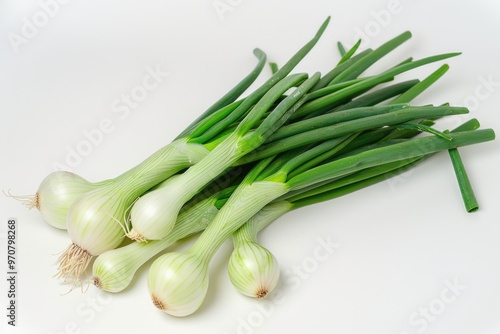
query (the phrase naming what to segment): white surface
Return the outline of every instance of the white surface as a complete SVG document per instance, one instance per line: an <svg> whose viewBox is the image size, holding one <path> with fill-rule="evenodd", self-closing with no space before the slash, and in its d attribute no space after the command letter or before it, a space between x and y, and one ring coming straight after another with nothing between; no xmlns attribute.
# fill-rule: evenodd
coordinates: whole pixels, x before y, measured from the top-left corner
<svg viewBox="0 0 500 334"><path fill-rule="evenodd" d="M334 44L339 40L351 45L362 30L371 34L364 46L375 47L407 29L415 36L378 65L378 70L413 55L417 58L442 52L463 51L463 55L448 61L452 69L433 89L415 102L467 104L483 126L500 130L500 45L500 4L494 0L460 1L218 1L69 1L14 52L8 33L20 34L26 17L30 21L41 9L39 2L0 1L0 34L1 172L0 187L21 194L33 193L44 176L53 170L54 162L65 163L68 147L74 149L85 139L83 131L98 127L102 119L110 119L111 129L72 170L92 181L110 178L128 169L174 138L179 131L255 66L252 48L261 47L268 55L268 59L282 65L302 44L309 40L328 14L333 19L322 40L296 70L326 72L339 59ZM481 206L479 213L465 214L448 157L443 153L393 183L388 181L353 195L288 214L262 233L262 241L279 259L284 275L296 266L304 273L289 274L288 284L280 287L281 293L263 304L239 295L230 285L225 268L230 248L227 244L217 255L212 267L210 292L200 311L187 318L173 318L155 309L149 299L145 282L146 270L142 270L131 288L117 295L100 294L92 287L84 294L77 291L62 296L68 289L53 278L55 255L68 245L68 235L45 224L36 211L29 211L11 199L1 196L1 267L5 269L5 227L8 216L19 219L18 261L19 267L17 328L7 327L4 306L0 318L8 333L278 333L301 333L305 332L407 334L424 333L500 333L500 195L500 146L499 141L461 150ZM112 109L113 102L142 83L148 68L157 68L170 74L123 120ZM321 239L329 238L339 246L321 262L313 257ZM424 76L439 66L435 64L398 79ZM6 280L0 284L1 305L6 305ZM467 288L454 292L447 287L455 281ZM261 83L271 72L267 68L257 82ZM218 12L214 6L226 4L226 12ZM494 84L486 88L481 80L491 80ZM388 16L379 13L390 8L394 13ZM422 312L431 307L427 320ZM443 126L457 124L454 119Z"/></svg>

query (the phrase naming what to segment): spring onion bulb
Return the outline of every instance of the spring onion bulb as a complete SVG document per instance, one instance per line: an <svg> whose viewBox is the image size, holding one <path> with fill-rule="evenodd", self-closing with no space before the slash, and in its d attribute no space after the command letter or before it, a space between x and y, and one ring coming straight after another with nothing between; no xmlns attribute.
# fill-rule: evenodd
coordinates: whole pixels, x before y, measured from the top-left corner
<svg viewBox="0 0 500 334"><path fill-rule="evenodd" d="M209 286L208 263L199 256L190 252L172 252L164 255L154 261L150 268L150 273L155 273L161 270L161 275L148 275L148 286L153 304L159 309L164 311L171 315L179 317L190 315L198 309L203 302Z"/></svg>
<svg viewBox="0 0 500 334"><path fill-rule="evenodd" d="M292 209L292 205L284 200L276 203L268 204L241 227L233 234L234 249L230 257L228 264L228 272L230 280L234 287L242 294L259 299L265 298L278 284L280 275L280 271L278 262L272 253L257 242L257 233L266 226L285 213Z"/></svg>
<svg viewBox="0 0 500 334"><path fill-rule="evenodd" d="M22 201L25 206L30 209L35 208L39 211L44 221L50 225L59 229L66 229L66 219L68 211L70 207L78 197L90 191L110 183L111 180L104 181L97 183L92 183L74 173L66 171L57 171L51 173L45 177L34 195L22 196L16 196L9 193L8 196L18 200Z"/></svg>
<svg viewBox="0 0 500 334"><path fill-rule="evenodd" d="M265 298L278 284L280 275L279 263L271 252L256 242L248 241L235 243L235 249L231 255L228 265L228 273L232 284L242 294L259 299Z"/></svg>

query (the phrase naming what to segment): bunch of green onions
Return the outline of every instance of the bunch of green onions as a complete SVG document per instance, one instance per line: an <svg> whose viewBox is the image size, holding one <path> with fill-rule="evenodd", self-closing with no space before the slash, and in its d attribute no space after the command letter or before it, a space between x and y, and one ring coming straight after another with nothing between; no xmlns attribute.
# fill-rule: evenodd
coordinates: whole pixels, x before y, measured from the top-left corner
<svg viewBox="0 0 500 334"><path fill-rule="evenodd" d="M475 211L478 206L457 148L495 139L493 129L478 130L479 122L473 119L450 131L433 128L440 118L469 112L466 108L446 105L411 105L412 100L426 90L448 70L448 65L443 65L423 80L411 80L381 87L398 75L419 67L459 55L455 52L415 60L410 58L375 75L360 77L368 68L411 37L407 31L377 48L358 52L360 41L347 51L340 44L341 60L326 74L291 73L297 64L313 49L328 25L329 17L311 40L307 43L279 69L274 63L272 76L253 92L241 97L261 72L266 62L266 55L259 49L253 51L259 62L248 75L183 131L177 138L132 169L113 179L92 183L72 173L62 171L49 174L34 196L12 196L39 210L44 220L58 228L67 229L72 242L57 260L59 278L80 285L91 260L96 256L92 269L92 284L105 291L118 292L126 289L141 266L179 240L197 234L197 240L184 252L166 252L154 261L148 273L148 288L155 307L175 316L187 316L200 308L208 289L210 261L223 243L232 238L235 247L228 264L229 277L236 289L247 296L264 299L279 283L279 266L276 258L258 242L257 233L289 211L349 194L408 170L439 151L449 151L468 211ZM133 241L119 248L125 235Z"/></svg>

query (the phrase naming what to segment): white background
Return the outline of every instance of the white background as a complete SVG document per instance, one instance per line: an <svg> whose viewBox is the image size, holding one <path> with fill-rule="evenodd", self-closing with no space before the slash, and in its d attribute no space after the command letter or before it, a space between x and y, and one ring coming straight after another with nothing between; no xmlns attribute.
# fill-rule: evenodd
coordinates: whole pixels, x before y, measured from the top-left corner
<svg viewBox="0 0 500 334"><path fill-rule="evenodd" d="M282 64L311 37L328 14L333 18L322 40L295 71L327 72L339 59L335 45L338 39L349 45L362 36L366 47L375 47L408 29L415 36L374 68L383 69L411 56L418 58L444 52L463 51L461 57L449 59L450 72L414 103L468 105L472 114L442 123L444 129L470 117L479 117L483 127L500 130L500 45L500 4L493 0L459 1L345 1L242 1L238 0L202 1L66 1L43 23L42 1L0 1L0 169L0 188L19 194L34 194L41 180L54 169L54 163L66 164L67 153L87 139L82 132L97 128L103 119L110 119L113 128L71 169L92 182L113 177L132 167L175 137L195 117L242 78L256 63L251 51L256 46L268 53L268 60ZM298 333L309 332L405 334L424 333L500 333L500 175L500 143L496 141L461 150L481 206L479 213L465 213L447 154L442 154L429 160L413 172L346 197L290 213L263 232L260 241L274 253L290 283L279 286L280 296L262 303L239 295L230 284L225 270L231 244L225 244L212 263L210 292L200 310L188 318L173 318L153 308L146 289L146 269L140 271L129 290L113 295L98 293L92 285L86 293L77 291L64 295L68 288L53 278L55 255L70 243L66 233L47 226L36 211L27 211L21 204L1 195L0 267L6 268L6 222L9 217L18 218L18 327L7 326L4 306L0 319L8 333L249 333ZM148 68L158 68L169 75L122 120L113 110L112 103L142 83ZM339 245L323 263L314 258L314 251L328 238ZM10 40L14 34L22 37L23 27L36 18L41 26L16 47ZM422 78L440 65L434 64L397 79ZM6 305L7 282L2 278L0 286L1 305ZM461 287L455 293L447 288L453 281ZM257 83L271 75L267 66Z"/></svg>

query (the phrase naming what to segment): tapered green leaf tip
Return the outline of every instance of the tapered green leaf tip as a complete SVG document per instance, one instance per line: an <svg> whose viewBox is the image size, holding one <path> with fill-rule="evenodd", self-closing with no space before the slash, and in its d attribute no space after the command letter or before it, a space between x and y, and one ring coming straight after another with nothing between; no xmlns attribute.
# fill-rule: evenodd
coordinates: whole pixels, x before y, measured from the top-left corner
<svg viewBox="0 0 500 334"><path fill-rule="evenodd" d="M412 37L412 35L411 31L406 31L402 33L401 36L404 36L408 39Z"/></svg>
<svg viewBox="0 0 500 334"><path fill-rule="evenodd" d="M258 58L261 59L266 57L266 56L265 52L258 48L255 48L253 51L254 55Z"/></svg>
<svg viewBox="0 0 500 334"><path fill-rule="evenodd" d="M323 33L327 27L330 21L331 17L332 16L328 16L327 18L321 26L316 35L316 38L319 38Z"/></svg>

